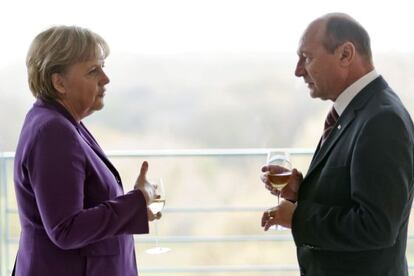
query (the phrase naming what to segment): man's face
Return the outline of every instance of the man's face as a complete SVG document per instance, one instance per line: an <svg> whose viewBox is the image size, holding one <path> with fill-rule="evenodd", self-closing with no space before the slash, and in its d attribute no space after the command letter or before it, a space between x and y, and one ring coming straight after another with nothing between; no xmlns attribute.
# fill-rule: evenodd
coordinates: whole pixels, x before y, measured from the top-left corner
<svg viewBox="0 0 414 276"><path fill-rule="evenodd" d="M311 97L326 100L328 99L334 101L342 90L341 85L339 61L336 55L327 51L322 42L325 31L324 22L318 21L311 24L305 32L299 45L298 53L299 59L295 71L295 75L298 77L302 77L310 90Z"/></svg>

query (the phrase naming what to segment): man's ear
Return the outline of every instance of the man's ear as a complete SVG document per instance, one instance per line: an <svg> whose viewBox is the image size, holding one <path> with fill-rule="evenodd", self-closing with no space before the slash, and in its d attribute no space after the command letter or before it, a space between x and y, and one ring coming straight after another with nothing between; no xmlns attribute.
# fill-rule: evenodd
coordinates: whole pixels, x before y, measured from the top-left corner
<svg viewBox="0 0 414 276"><path fill-rule="evenodd" d="M63 76L59 73L53 73L51 77L52 83L53 86L56 91L60 94L64 94L66 93Z"/></svg>
<svg viewBox="0 0 414 276"><path fill-rule="evenodd" d="M336 50L341 64L345 66L347 66L351 63L355 56L356 52L356 50L354 44L350 42L345 42L345 43L339 46Z"/></svg>

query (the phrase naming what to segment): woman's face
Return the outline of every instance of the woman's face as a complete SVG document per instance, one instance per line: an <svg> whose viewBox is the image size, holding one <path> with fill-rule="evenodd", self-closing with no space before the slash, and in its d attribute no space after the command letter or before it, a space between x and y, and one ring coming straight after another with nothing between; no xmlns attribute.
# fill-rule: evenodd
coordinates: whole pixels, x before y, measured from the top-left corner
<svg viewBox="0 0 414 276"><path fill-rule="evenodd" d="M58 82L54 81L55 87L60 93L61 97L59 102L63 104L76 120L79 121L93 112L102 109L104 105L103 99L105 95L105 85L109 83L109 79L103 70L104 64L104 60L99 58L89 61L76 63L70 66L63 74L59 74L55 77Z"/></svg>

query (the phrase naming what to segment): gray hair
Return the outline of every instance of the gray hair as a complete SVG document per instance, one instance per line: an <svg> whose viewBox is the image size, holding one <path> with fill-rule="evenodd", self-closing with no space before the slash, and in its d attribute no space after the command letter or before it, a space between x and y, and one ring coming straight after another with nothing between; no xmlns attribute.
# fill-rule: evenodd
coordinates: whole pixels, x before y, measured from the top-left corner
<svg viewBox="0 0 414 276"><path fill-rule="evenodd" d="M48 101L59 99L59 94L55 89L52 82L52 74L57 73L64 73L67 68L75 63L87 61L97 58L106 58L110 53L109 47L103 38L97 34L85 28L74 26L54 26L37 35L31 44L26 59L29 87L35 97Z"/></svg>

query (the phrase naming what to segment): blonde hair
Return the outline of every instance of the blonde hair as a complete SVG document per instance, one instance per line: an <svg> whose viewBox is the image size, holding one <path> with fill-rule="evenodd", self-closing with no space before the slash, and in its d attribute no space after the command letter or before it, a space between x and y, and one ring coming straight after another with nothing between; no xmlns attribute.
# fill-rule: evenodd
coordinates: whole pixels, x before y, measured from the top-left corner
<svg viewBox="0 0 414 276"><path fill-rule="evenodd" d="M34 97L49 101L59 99L59 94L55 89L52 82L52 74L57 73L64 73L67 68L75 63L87 61L97 58L106 58L110 53L109 47L103 38L97 34L87 29L76 26L54 26L37 35L31 44L26 59L29 86Z"/></svg>

